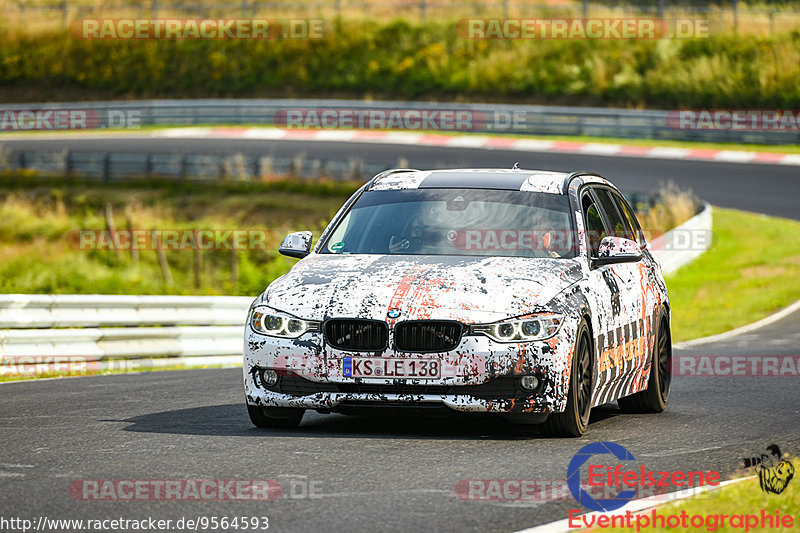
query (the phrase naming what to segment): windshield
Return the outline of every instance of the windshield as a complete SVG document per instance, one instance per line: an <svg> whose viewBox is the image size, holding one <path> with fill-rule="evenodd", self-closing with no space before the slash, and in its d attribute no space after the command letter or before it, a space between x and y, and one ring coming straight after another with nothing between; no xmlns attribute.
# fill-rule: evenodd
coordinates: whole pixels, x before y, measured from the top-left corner
<svg viewBox="0 0 800 533"><path fill-rule="evenodd" d="M570 258L575 256L573 233L568 199L566 195L513 191L462 189L414 189L416 190L366 191L343 218L324 244L321 253L350 254L443 255L500 256L550 258Z"/></svg>

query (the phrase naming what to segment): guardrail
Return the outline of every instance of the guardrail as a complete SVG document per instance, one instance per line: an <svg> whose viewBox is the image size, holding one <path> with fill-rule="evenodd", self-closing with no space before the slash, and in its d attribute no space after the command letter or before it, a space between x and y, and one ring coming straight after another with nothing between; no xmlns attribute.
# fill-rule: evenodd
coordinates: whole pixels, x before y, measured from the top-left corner
<svg viewBox="0 0 800 533"><path fill-rule="evenodd" d="M345 180L363 180L366 175L373 175L394 166L408 166L404 164L394 165L367 164L358 158L338 160L302 157L257 156L244 154L227 155L211 154L137 153L29 150L3 150L0 136L0 170L16 172L26 170L62 176L79 176L85 179L105 182L136 181L145 178L200 182L222 180L247 181L266 175L287 175L302 179L313 179L324 177Z"/></svg>
<svg viewBox="0 0 800 533"><path fill-rule="evenodd" d="M232 356L241 357L244 322L252 297L69 295L0 295L0 344L0 376L53 371L53 364L71 369L133 369L144 366L163 366L172 364L184 357L201 358L212 364L230 362Z"/></svg>
<svg viewBox="0 0 800 533"><path fill-rule="evenodd" d="M88 111L91 115L86 123L92 128L158 126L231 125L251 124L273 126L287 126L287 111L306 113L313 110L318 116L327 111L357 113L375 112L389 118L394 110L401 113L416 112L462 112L466 118L450 131L534 135L600 136L605 137L766 144L800 144L800 131L752 131L741 129L679 129L673 124L675 116L664 110L631 110L627 109L528 105L435 103L428 102L276 99L208 99L204 100L164 100L10 104L0 107L0 113L36 110ZM36 122L28 120L24 127L36 129ZM414 124L423 124L417 117ZM26 130L20 126L16 130Z"/></svg>
<svg viewBox="0 0 800 533"><path fill-rule="evenodd" d="M243 311L247 310L253 298L245 297L172 296L58 295L35 295L1 294L0 299L0 326L8 328L53 328L76 327L141 326L218 326L239 325L244 322ZM4 334L0 332L0 343Z"/></svg>
<svg viewBox="0 0 800 533"><path fill-rule="evenodd" d="M679 268L689 263L704 253L713 242L712 222L713 223L711 204L704 203L695 216L677 227L651 240L648 244L649 248L659 263L665 275L676 272Z"/></svg>

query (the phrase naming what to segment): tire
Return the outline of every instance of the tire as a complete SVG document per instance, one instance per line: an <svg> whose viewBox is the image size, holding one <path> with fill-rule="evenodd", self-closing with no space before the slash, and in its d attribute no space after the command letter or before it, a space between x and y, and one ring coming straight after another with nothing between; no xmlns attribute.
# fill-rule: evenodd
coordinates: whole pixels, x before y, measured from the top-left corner
<svg viewBox="0 0 800 533"><path fill-rule="evenodd" d="M618 399L618 404L621 410L626 413L659 413L664 411L668 404L668 399L671 386L671 370L670 365L672 352L671 335L667 315L663 314L659 322L651 360L651 370L646 389L632 395Z"/></svg>
<svg viewBox="0 0 800 533"><path fill-rule="evenodd" d="M304 415L306 409L292 408L270 407L255 406L247 404L247 408L250 419L253 425L260 428L293 428L299 426Z"/></svg>
<svg viewBox="0 0 800 533"><path fill-rule="evenodd" d="M552 413L545 422L544 429L550 435L566 437L581 437L588 427L591 408L593 360L591 338L586 322L582 321L579 327L572 358L567 404L564 413Z"/></svg>

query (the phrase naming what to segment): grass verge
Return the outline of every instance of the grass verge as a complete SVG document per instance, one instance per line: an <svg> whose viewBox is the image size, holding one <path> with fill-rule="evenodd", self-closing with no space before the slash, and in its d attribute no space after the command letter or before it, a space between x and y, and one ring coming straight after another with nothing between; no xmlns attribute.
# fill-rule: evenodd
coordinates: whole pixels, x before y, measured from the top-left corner
<svg viewBox="0 0 800 533"><path fill-rule="evenodd" d="M673 311L673 340L677 342L720 333L754 322L792 303L800 297L800 240L796 239L800 231L800 222L734 210L714 208L713 243L707 252L666 279Z"/></svg>

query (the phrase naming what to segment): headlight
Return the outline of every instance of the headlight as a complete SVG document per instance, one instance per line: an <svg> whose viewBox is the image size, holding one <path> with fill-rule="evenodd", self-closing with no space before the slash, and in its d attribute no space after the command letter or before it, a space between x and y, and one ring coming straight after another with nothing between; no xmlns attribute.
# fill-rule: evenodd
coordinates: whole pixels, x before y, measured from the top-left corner
<svg viewBox="0 0 800 533"><path fill-rule="evenodd" d="M249 320L250 327L257 333L272 336L284 338L296 338L307 332L317 332L321 331L321 322L305 320L279 314L269 308L261 307L251 309Z"/></svg>
<svg viewBox="0 0 800 533"><path fill-rule="evenodd" d="M470 330L471 334L484 334L499 342L524 342L542 340L551 337L557 333L563 322L563 315L549 315L545 316L514 320L509 320L491 324L476 324L471 326Z"/></svg>

